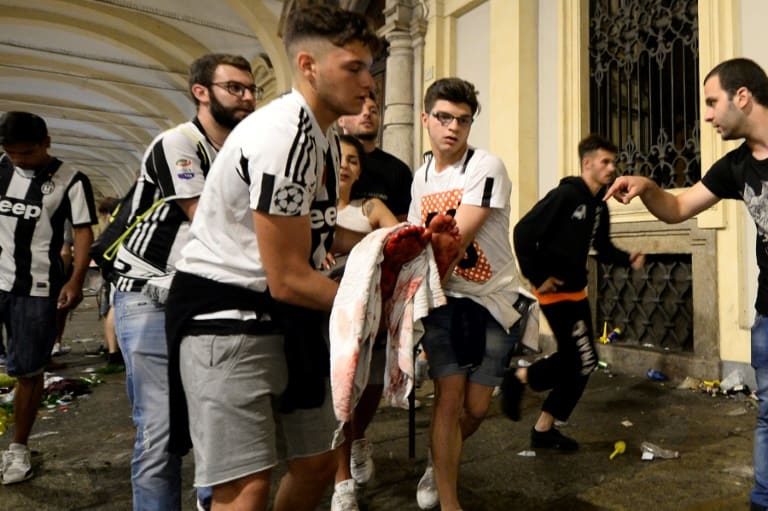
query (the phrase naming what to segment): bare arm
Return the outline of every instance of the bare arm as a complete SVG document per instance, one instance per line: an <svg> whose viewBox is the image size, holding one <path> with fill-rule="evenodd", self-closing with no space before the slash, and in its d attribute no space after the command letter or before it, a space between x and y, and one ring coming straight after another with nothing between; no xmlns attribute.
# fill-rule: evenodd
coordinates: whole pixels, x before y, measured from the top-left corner
<svg viewBox="0 0 768 511"><path fill-rule="evenodd" d="M391 227L405 220L399 220L379 198L372 198L364 201L362 208L364 215L368 217L372 229L376 229L384 227Z"/></svg>
<svg viewBox="0 0 768 511"><path fill-rule="evenodd" d="M174 200L177 204L182 210L186 215L190 222L192 221L198 205L199 197L187 199L180 199Z"/></svg>
<svg viewBox="0 0 768 511"><path fill-rule="evenodd" d="M475 235L489 216L492 210L489 208L471 205L461 204L458 208L454 218L460 235L460 244L457 257L452 263L445 274L446 278L452 274L455 267L465 255L467 247L474 241Z"/></svg>
<svg viewBox="0 0 768 511"><path fill-rule="evenodd" d="M721 200L700 182L678 195L673 194L661 189L650 179L637 176L623 176L616 179L612 186L607 190L604 200L613 197L627 205L634 197L638 196L651 213L659 219L667 223L677 223L687 220Z"/></svg>
<svg viewBox="0 0 768 511"><path fill-rule="evenodd" d="M338 287L337 283L323 275L310 266L311 230L309 215L287 217L272 215L254 211L253 215L254 225L263 265L267 276L269 290L274 298L285 303L318 310L330 310Z"/></svg>
<svg viewBox="0 0 768 511"><path fill-rule="evenodd" d="M73 227L74 249L74 258L72 276L64 285L59 295L57 306L60 309L67 309L76 307L82 300L82 287L90 260L89 251L90 246L93 241L93 232L90 226L86 226Z"/></svg>
<svg viewBox="0 0 768 511"><path fill-rule="evenodd" d="M364 234L359 232L350 230L336 225L334 235L334 240L330 252L334 254L348 254L356 244L363 240Z"/></svg>

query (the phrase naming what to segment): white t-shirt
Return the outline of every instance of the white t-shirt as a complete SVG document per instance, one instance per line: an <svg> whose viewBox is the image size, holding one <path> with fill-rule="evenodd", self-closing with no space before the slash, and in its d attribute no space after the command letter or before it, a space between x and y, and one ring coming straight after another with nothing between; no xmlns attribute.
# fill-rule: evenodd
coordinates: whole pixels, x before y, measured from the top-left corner
<svg viewBox="0 0 768 511"><path fill-rule="evenodd" d="M373 230L369 218L364 214L363 209L364 199L356 199L350 201L345 208L338 210L337 225L351 231L368 234Z"/></svg>
<svg viewBox="0 0 768 511"><path fill-rule="evenodd" d="M242 286L257 291L265 291L267 283L253 223L253 210L277 216L309 216L312 230L311 263L319 268L332 243L337 211L339 155L340 151L338 138L331 127L324 135L302 95L295 91L274 100L239 123L226 140L211 168L192 223L189 242L182 250L182 258L177 265L178 270L220 282Z"/></svg>
<svg viewBox="0 0 768 511"><path fill-rule="evenodd" d="M464 295L467 289L482 286L503 269L507 271L515 266L508 264L514 260L509 239L509 224L511 183L503 163L498 157L480 149L469 149L459 161L437 173L434 164L434 159L430 156L425 164L416 172L412 185L412 199L408 216L408 222L424 226L436 214L454 215L460 204L492 208L492 212L477 232L475 239L468 248L464 260L459 263L445 286L446 294L452 295L451 291L460 281L463 292L458 294Z"/></svg>

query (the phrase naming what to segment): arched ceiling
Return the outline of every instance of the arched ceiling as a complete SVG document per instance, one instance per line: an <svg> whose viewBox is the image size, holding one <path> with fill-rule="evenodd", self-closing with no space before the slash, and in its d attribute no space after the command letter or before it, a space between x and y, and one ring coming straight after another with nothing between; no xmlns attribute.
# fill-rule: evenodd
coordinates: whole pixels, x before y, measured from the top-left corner
<svg viewBox="0 0 768 511"><path fill-rule="evenodd" d="M122 195L128 189L138 173L141 157L148 143L159 132L194 116L194 106L188 96L186 83L189 63L206 52L224 52L242 55L252 63L257 83L266 89L262 103L289 88L287 62L277 33L284 2L280 0L0 0L0 111L25 110L37 113L47 121L52 140L52 154L76 166L90 177L97 197Z"/></svg>

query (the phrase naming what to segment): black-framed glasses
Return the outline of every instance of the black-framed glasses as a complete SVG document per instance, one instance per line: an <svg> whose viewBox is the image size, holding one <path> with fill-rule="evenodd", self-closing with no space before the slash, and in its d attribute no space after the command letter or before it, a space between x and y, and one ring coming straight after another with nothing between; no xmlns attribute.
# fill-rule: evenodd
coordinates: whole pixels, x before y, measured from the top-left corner
<svg viewBox="0 0 768 511"><path fill-rule="evenodd" d="M473 122L474 118L470 115L455 116L449 113L440 111L431 112L431 116L438 120L439 123L443 126L449 126L455 119L460 127L469 127Z"/></svg>
<svg viewBox="0 0 768 511"><path fill-rule="evenodd" d="M250 91L255 100L261 99L263 93L263 89L254 84L247 85L234 81L229 81L225 82L214 82L210 84L225 89L230 94L239 98L244 97L246 91Z"/></svg>

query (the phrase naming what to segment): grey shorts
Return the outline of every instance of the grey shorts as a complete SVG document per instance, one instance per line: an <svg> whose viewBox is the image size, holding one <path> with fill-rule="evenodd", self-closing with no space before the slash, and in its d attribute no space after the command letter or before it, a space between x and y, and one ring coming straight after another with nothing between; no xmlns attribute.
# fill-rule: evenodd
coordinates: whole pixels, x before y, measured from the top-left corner
<svg viewBox="0 0 768 511"><path fill-rule="evenodd" d="M310 456L326 452L337 446L343 438L333 438L338 425L333 412L330 385L326 381L326 398L322 407L313 409L298 409L288 414L278 412L276 398L287 386L287 370L283 348L283 337L278 335L264 336L235 335L231 336L202 335L184 337L180 352L181 375L188 406L190 427L195 459L195 486L211 486L234 480L274 467L280 458L290 459Z"/></svg>
<svg viewBox="0 0 768 511"><path fill-rule="evenodd" d="M422 319L425 330L425 334L422 341L429 365L429 376L433 379L459 374L468 374L469 381L488 386L497 386L501 384L505 370L509 363L511 353L519 338L519 322L511 327L509 335L488 313L486 328L486 342L484 356L480 365L472 368L463 367L458 364L456 355L450 339L452 317L454 313L453 302L450 298L447 305L432 310L427 318Z"/></svg>

